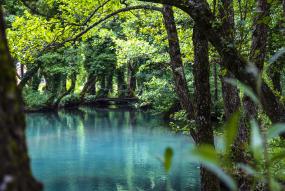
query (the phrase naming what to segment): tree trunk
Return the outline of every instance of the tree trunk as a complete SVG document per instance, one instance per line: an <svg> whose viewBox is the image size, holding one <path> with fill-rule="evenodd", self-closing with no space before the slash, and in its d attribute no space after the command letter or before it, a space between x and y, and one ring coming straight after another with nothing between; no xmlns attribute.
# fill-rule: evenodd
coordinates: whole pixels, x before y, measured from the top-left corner
<svg viewBox="0 0 285 191"><path fill-rule="evenodd" d="M92 74L88 75L87 81L88 83L88 88L86 92L87 93L90 95L96 95L96 77L93 76L95 75L90 75Z"/></svg>
<svg viewBox="0 0 285 191"><path fill-rule="evenodd" d="M222 59L221 65L223 71L227 72L221 76L222 86L222 91L224 103L224 108L225 114L227 121L236 111L240 110L241 104L239 93L238 89L225 81L226 78L235 78L230 72L225 69L226 61ZM235 37L234 28L234 15L233 0L221 0L221 2L219 5L219 11L220 17L222 21L222 31L228 41L231 41L233 45L235 44L234 35ZM232 156L233 160L237 163L242 163L246 164L248 159L246 152L246 146L249 142L249 132L247 127L243 120L244 119L240 119L237 137L234 144L232 148ZM238 173L237 176L237 180L238 186L240 191L250 191L250 182L249 178L244 176L244 173Z"/></svg>
<svg viewBox="0 0 285 191"><path fill-rule="evenodd" d="M39 86L41 82L41 76L39 72L39 71L32 77L31 82L31 86L34 91L38 91Z"/></svg>
<svg viewBox="0 0 285 191"><path fill-rule="evenodd" d="M90 92L90 87L92 90L93 85L95 88L96 78L97 80L96 76L92 75L92 77L90 76L89 75L86 84L85 82L83 89L81 91L80 96L81 100L82 100L87 92Z"/></svg>
<svg viewBox="0 0 285 191"><path fill-rule="evenodd" d="M254 19L253 27L252 42L250 54L250 61L256 68L258 76L255 78L258 78L262 75L264 63L266 55L267 49L267 43L269 26L269 13L270 7L267 1L268 0L256 0L257 5L256 10L256 15ZM258 108L250 98L251 97L245 96L243 102L246 117L250 120L252 118L257 118L257 112ZM259 90L256 91L257 95L259 95Z"/></svg>
<svg viewBox="0 0 285 191"><path fill-rule="evenodd" d="M216 103L218 100L218 75L217 71L218 73L217 69L217 65L215 62L213 65L213 69L214 83L214 98Z"/></svg>
<svg viewBox="0 0 285 191"><path fill-rule="evenodd" d="M200 31L197 25L195 25L193 31L193 41L195 58L193 72L194 76L195 96L195 120L197 124L197 144L205 144L214 145L214 139L213 130L211 122L211 99L209 78L210 74L210 68L208 54L208 41L206 37ZM205 169L206 168L201 168L201 191L217 191L220 189L219 182L218 178L213 174Z"/></svg>
<svg viewBox="0 0 285 191"><path fill-rule="evenodd" d="M197 104L196 119L198 130L197 134L192 133L193 137L197 144L209 144L214 145L213 129L211 125L210 104L211 106L210 93L209 74L208 47L208 43L207 39L203 36L195 32L195 37L193 38L195 47L195 69L194 73L195 83L196 90L195 88L196 97L200 97L196 101ZM192 103L189 98L189 93L187 83L185 77L183 64L182 62L180 49L178 36L172 7L165 5L163 8L163 14L165 25L167 31L169 44L169 52L171 60L171 67L173 72L173 76L175 83L175 88L180 101L181 107L186 110L189 118L193 120L193 108ZM217 177L203 167L201 169L201 190L206 191L215 191L219 190L219 182Z"/></svg>
<svg viewBox="0 0 285 191"><path fill-rule="evenodd" d="M267 50L267 43L269 27L269 23L270 15L269 16L270 6L267 0L256 0L257 5L256 10L256 15L254 19L253 27L252 42L250 54L250 62L252 62L257 68L260 74L262 73L263 68Z"/></svg>
<svg viewBox="0 0 285 191"><path fill-rule="evenodd" d="M18 87L22 89L29 81L34 75L36 75L40 67L38 66L40 65L35 65L37 66L34 66L24 74L24 75L21 79L20 84L19 82Z"/></svg>
<svg viewBox="0 0 285 191"><path fill-rule="evenodd" d="M202 33L207 36L209 40L219 53L225 62L225 67L239 80L248 86L252 88L255 93L260 92L257 85L258 83L255 77L252 73L248 72L248 62L246 61L232 44L231 41L224 38L223 33L221 33L220 28L212 23L216 23L216 19L211 12L208 4L206 0L178 1L180 0L142 0L140 1L159 3L171 5L175 6L183 10L192 17L196 24L199 28ZM260 99L263 107L266 113L274 123L279 122L285 121L285 110L284 106L264 81L262 81L261 84Z"/></svg>
<svg viewBox="0 0 285 191"><path fill-rule="evenodd" d="M107 95L110 95L113 91L113 71L109 71L111 72L107 75L107 82L106 87L107 91L106 89L107 92Z"/></svg>
<svg viewBox="0 0 285 191"><path fill-rule="evenodd" d="M190 99L190 96L186 79L185 77L184 68L182 61L178 36L174 17L172 7L165 5L163 9L163 14L165 26L167 32L169 45L169 53L171 60L170 64L171 64L172 73L174 81L175 87L176 92L180 102L181 106L187 113L189 120L193 119L193 105ZM195 138L194 135L193 138Z"/></svg>
<svg viewBox="0 0 285 191"><path fill-rule="evenodd" d="M106 91L107 87L106 89L106 75L105 77L104 75L100 77L100 88L98 92L98 97L107 97L108 91Z"/></svg>
<svg viewBox="0 0 285 191"><path fill-rule="evenodd" d="M0 93L1 97L0 102L0 160L1 167L0 170L0 189L4 191L37 191L42 190L42 186L32 176L25 137L25 120L20 92L16 85L16 71L9 52L5 32L4 21L1 6L0 13L0 33L0 73L1 71L0 80Z"/></svg>
<svg viewBox="0 0 285 191"><path fill-rule="evenodd" d="M24 76L24 65L22 64L20 64L20 70L21 80Z"/></svg>
<svg viewBox="0 0 285 191"><path fill-rule="evenodd" d="M54 107L58 107L59 104L62 99L66 96L73 92L74 92L74 91L76 84L76 73L73 73L71 76L71 85L69 89L64 92L61 93L58 97L54 104Z"/></svg>
<svg viewBox="0 0 285 191"><path fill-rule="evenodd" d="M117 82L117 91L118 97L125 97L127 88L126 89L125 74L124 67L122 67L116 70Z"/></svg>
<svg viewBox="0 0 285 191"><path fill-rule="evenodd" d="M136 85L136 71L135 67L133 63L129 63L128 66L128 76L129 74L128 79L128 97L135 97Z"/></svg>

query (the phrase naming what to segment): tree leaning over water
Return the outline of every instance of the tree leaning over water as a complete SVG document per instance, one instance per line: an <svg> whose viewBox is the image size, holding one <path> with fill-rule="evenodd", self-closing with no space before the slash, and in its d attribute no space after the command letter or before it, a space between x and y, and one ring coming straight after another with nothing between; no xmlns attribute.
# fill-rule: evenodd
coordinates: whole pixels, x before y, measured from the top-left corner
<svg viewBox="0 0 285 191"><path fill-rule="evenodd" d="M16 85L16 72L9 51L6 38L2 8L1 6L0 13L0 68L0 93L1 97L0 102L0 174L0 191L37 191L42 190L42 185L33 178L30 167L30 162L27 151L27 147L25 137L25 119L23 111L23 105L20 91Z"/></svg>

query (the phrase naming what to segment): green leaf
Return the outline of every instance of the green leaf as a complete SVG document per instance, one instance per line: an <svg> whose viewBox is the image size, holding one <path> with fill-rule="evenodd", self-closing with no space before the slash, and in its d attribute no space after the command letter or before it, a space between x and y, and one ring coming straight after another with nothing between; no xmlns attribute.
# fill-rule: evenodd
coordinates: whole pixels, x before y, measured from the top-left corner
<svg viewBox="0 0 285 191"><path fill-rule="evenodd" d="M217 152L214 148L213 146L209 145L201 145L201 146L194 148L191 152L191 156L194 160L207 161L216 164L218 164L219 160L219 157Z"/></svg>
<svg viewBox="0 0 285 191"><path fill-rule="evenodd" d="M263 140L260 132L259 127L256 121L254 120L252 120L251 123L251 141L250 145L254 155L255 159L260 159L263 153Z"/></svg>
<svg viewBox="0 0 285 191"><path fill-rule="evenodd" d="M283 187L281 183L276 180L272 178L270 180L270 190L279 191L283 190L282 187Z"/></svg>
<svg viewBox="0 0 285 191"><path fill-rule="evenodd" d="M194 162L198 162L199 163L212 172L217 175L217 177L227 185L230 189L231 190L236 190L237 188L235 181L228 175L227 175L219 165L219 158L218 154L212 145L202 145L201 146L194 148L191 152L191 158Z"/></svg>
<svg viewBox="0 0 285 191"><path fill-rule="evenodd" d="M250 166L249 165L240 163L240 164L237 165L237 167L241 169L248 175L249 175L253 176L257 174L258 173L254 170L256 169L254 169Z"/></svg>
<svg viewBox="0 0 285 191"><path fill-rule="evenodd" d="M164 153L164 167L166 172L169 172L170 169L172 164L173 152L172 148L168 147L168 149L167 147Z"/></svg>
<svg viewBox="0 0 285 191"><path fill-rule="evenodd" d="M237 190L237 186L233 178L224 172L221 167L213 163L209 163L204 161L201 161L201 164L207 168L209 170L215 174L216 174L217 177L223 182L224 182L225 186L226 184L228 188L233 191Z"/></svg>
<svg viewBox="0 0 285 191"><path fill-rule="evenodd" d="M231 151L231 147L234 142L237 135L239 122L240 116L240 111L236 111L230 118L226 123L224 127L225 132L224 133L224 141L226 149L226 153L229 154Z"/></svg>
<svg viewBox="0 0 285 191"><path fill-rule="evenodd" d="M280 124L276 124L272 126L272 127L268 129L267 136L268 139L271 139L276 137L283 133L285 133L285 124L279 123Z"/></svg>
<svg viewBox="0 0 285 191"><path fill-rule="evenodd" d="M226 82L236 87L237 87L243 91L246 95L250 97L253 102L258 105L262 104L260 102L260 101L257 96L254 92L250 87L235 79L225 79Z"/></svg>
<svg viewBox="0 0 285 191"><path fill-rule="evenodd" d="M283 159L285 159L285 152L284 151L276 154L275 154L272 156L270 161L273 162L277 162Z"/></svg>

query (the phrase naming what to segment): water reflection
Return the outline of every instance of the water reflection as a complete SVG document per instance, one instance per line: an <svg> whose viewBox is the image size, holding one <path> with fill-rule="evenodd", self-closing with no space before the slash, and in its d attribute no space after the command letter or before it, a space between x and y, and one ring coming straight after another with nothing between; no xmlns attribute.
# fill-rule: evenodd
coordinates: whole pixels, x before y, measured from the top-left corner
<svg viewBox="0 0 285 191"><path fill-rule="evenodd" d="M32 161L32 168L35 176L44 183L46 191L118 191L167 190L167 183L174 190L199 190L199 172L197 166L189 162L188 155L188 150L191 146L191 142L188 137L174 134L164 127L160 118L146 113L123 110L112 110L89 108L81 108L80 110L70 111L63 111L56 113L35 113L27 115L27 131L29 150ZM164 149L169 145L175 150L174 163L168 178L158 158L163 156Z"/></svg>

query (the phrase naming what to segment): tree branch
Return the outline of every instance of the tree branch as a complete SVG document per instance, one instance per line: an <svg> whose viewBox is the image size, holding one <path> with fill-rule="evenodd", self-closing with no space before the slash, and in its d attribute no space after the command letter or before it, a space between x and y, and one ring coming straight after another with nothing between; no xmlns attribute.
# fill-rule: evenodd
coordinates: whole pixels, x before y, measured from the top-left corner
<svg viewBox="0 0 285 191"><path fill-rule="evenodd" d="M133 6L120 9L108 15L96 22L89 26L85 29L73 37L69 38L62 42L57 44L54 44L55 47L52 48L59 47L60 47L64 45L65 43L78 40L78 38L79 38L92 29L98 25L112 17L121 13L133 10L143 9L148 10L150 10L162 12L162 8L158 7L151 6L147 5L140 5L136 6Z"/></svg>

